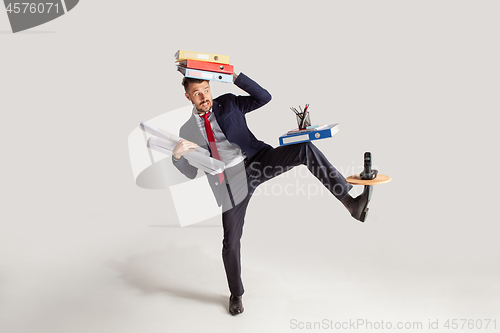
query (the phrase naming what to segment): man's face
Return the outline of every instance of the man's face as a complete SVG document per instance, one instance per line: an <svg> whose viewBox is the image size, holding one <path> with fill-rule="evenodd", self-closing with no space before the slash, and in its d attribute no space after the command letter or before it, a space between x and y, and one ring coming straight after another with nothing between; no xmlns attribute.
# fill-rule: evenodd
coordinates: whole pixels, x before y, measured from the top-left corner
<svg viewBox="0 0 500 333"><path fill-rule="evenodd" d="M194 106L199 114L203 114L211 109L213 102L211 94L210 87L207 81L200 83L191 83L188 90L185 95L187 99L191 101Z"/></svg>

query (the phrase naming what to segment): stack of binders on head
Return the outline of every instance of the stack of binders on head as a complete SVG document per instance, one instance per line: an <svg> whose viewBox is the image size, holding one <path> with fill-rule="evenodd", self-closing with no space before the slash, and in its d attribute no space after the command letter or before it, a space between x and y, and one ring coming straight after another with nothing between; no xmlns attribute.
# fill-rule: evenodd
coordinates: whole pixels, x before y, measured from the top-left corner
<svg viewBox="0 0 500 333"><path fill-rule="evenodd" d="M233 77L234 69L232 65L229 65L229 56L225 55L220 55L179 50L175 55L178 69L185 77L231 83L233 82Z"/></svg>

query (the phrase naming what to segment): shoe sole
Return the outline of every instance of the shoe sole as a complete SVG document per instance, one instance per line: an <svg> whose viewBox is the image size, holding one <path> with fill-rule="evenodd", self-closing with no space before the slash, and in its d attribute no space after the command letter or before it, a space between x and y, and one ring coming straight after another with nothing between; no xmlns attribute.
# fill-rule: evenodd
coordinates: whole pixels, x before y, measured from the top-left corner
<svg viewBox="0 0 500 333"><path fill-rule="evenodd" d="M366 222L365 221L368 215L369 209L370 208L366 208L362 213L360 217L360 221L362 222Z"/></svg>
<svg viewBox="0 0 500 333"><path fill-rule="evenodd" d="M367 203L367 205L370 201L372 196L373 190L373 185L365 185L370 187L369 189L369 193Z"/></svg>
<svg viewBox="0 0 500 333"><path fill-rule="evenodd" d="M369 187L369 191L367 201L365 206L362 212L361 213L359 220L361 222L365 222L366 218L367 218L369 209L368 206L369 202L370 202L373 191L373 185L365 185L365 189L367 187Z"/></svg>

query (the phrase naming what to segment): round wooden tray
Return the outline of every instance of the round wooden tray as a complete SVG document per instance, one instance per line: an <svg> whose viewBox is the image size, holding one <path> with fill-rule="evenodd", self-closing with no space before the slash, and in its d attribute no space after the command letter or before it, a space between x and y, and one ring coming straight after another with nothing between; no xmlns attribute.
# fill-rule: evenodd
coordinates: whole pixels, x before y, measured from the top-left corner
<svg viewBox="0 0 500 333"><path fill-rule="evenodd" d="M362 180L359 175L354 175L347 178L346 181L351 184L356 185L374 185L386 183L390 181L391 179L389 176L378 174L376 178L372 180Z"/></svg>

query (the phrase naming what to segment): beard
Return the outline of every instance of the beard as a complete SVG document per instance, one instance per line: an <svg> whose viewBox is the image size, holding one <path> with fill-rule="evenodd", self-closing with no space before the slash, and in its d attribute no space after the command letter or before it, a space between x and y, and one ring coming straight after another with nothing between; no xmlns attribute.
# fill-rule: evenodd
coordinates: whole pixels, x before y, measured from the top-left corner
<svg viewBox="0 0 500 333"><path fill-rule="evenodd" d="M197 111L200 115L201 114L208 112L212 107L212 101L207 99L208 100L206 100L202 102L197 105L196 106Z"/></svg>

